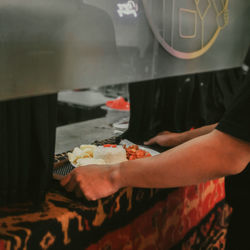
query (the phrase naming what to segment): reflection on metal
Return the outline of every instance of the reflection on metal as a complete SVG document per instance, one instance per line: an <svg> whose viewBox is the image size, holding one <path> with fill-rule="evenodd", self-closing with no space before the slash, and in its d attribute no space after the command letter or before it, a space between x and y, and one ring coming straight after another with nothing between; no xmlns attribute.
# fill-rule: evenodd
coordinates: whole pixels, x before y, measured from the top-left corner
<svg viewBox="0 0 250 250"><path fill-rule="evenodd" d="M216 40L221 30L227 26L229 21L228 10L228 0L223 0L219 1L213 0L203 1L197 0L187 1L165 0L158 1L150 0L143 0L146 14L150 25L154 34L160 43L169 53L178 58L185 59L192 59L201 56L209 50ZM152 8L155 7L159 10L162 6L162 22L158 22L158 13L152 13ZM189 41L184 40L193 38L191 47ZM180 43L184 46L182 50L178 48ZM167 23L171 23L171 28L167 26ZM193 49L197 43L201 45ZM187 8L182 8L182 6L187 6ZM199 25L199 31L196 30ZM187 43L186 48L184 43Z"/></svg>
<svg viewBox="0 0 250 250"><path fill-rule="evenodd" d="M159 78L235 67L241 65L249 45L249 0L234 1L229 0L97 0L0 0L0 100L52 93L65 89L75 89L149 80Z"/></svg>

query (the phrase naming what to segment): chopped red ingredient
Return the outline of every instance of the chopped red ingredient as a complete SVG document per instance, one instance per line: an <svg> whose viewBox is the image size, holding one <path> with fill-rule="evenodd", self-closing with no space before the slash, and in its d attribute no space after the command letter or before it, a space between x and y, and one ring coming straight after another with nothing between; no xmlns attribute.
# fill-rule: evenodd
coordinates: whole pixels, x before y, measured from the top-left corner
<svg viewBox="0 0 250 250"><path fill-rule="evenodd" d="M140 158L144 156L146 152L143 150L137 150L136 153L137 158Z"/></svg>
<svg viewBox="0 0 250 250"><path fill-rule="evenodd" d="M109 147L116 148L118 146L114 144L104 144L103 147Z"/></svg>
<svg viewBox="0 0 250 250"><path fill-rule="evenodd" d="M129 160L133 160L141 158L150 157L151 155L150 153L144 150L141 149L140 150L138 145L132 145L127 147L126 145L123 146L126 151L127 159Z"/></svg>
<svg viewBox="0 0 250 250"><path fill-rule="evenodd" d="M132 155L130 155L129 158L129 160L135 160L136 158L136 156Z"/></svg>

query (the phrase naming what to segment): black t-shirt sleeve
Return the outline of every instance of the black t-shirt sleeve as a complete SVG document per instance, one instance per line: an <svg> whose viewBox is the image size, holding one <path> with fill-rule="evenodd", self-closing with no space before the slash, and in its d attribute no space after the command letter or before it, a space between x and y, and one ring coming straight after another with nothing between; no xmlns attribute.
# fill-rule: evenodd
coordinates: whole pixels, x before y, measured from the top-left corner
<svg viewBox="0 0 250 250"><path fill-rule="evenodd" d="M232 102L232 103L229 108L224 115L216 128L220 131L228 134L239 139L243 140L247 142L250 142L250 82L246 82L246 83L239 92Z"/></svg>

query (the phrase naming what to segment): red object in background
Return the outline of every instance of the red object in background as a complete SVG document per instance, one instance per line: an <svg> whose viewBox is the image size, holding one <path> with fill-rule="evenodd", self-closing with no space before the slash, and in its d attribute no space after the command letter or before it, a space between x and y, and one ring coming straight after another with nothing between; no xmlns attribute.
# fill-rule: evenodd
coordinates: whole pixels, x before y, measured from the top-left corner
<svg viewBox="0 0 250 250"><path fill-rule="evenodd" d="M108 101L106 102L106 106L113 109L122 110L129 111L130 109L130 103L126 101L123 97L119 97L114 100Z"/></svg>
<svg viewBox="0 0 250 250"><path fill-rule="evenodd" d="M5 244L3 240L0 240L0 250L5 250L6 248L5 249Z"/></svg>

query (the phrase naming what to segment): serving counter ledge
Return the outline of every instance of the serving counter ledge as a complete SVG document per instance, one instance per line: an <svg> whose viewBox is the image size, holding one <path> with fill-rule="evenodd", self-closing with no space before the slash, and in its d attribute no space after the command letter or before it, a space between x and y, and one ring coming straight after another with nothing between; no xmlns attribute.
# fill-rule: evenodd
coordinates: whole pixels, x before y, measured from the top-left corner
<svg viewBox="0 0 250 250"><path fill-rule="evenodd" d="M200 249L207 249L212 246L220 248L224 246L227 223L227 219L230 213L230 209L225 203L224 178L192 186L173 189L157 189L125 188L120 190L112 196L95 201L89 201L84 198L79 199L64 190L57 181L53 181L52 185L45 198L45 202L38 206L31 204L26 204L0 208L0 250L5 249L86 249L90 250L97 249L159 249L180 248L189 249L193 247ZM95 139L101 139L105 136L112 135L112 128L105 124L105 118L89 121L58 128L56 152L64 152L80 144L93 142L90 133L84 135L83 130L91 125L95 132ZM65 148L60 144L60 140L65 141ZM67 132L72 136L66 136ZM82 142L82 138L87 139Z"/></svg>
<svg viewBox="0 0 250 250"><path fill-rule="evenodd" d="M121 190L114 195L94 202L76 198L60 189L56 183L46 196L45 201L40 207L29 206L29 204L24 208L1 208L0 213L0 242L1 249L102 249L166 249L178 245L193 246L202 247L212 246L216 243L219 249L223 244L227 226L225 219L230 211L224 202L224 180L220 179L198 185L173 190L165 189L144 189L126 188Z"/></svg>

